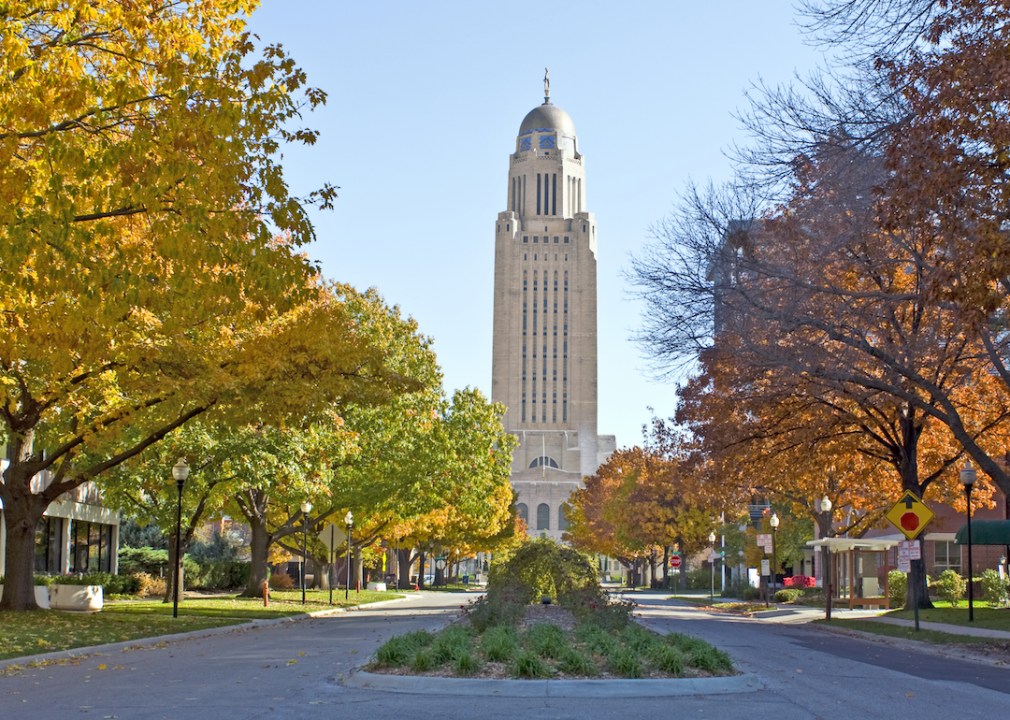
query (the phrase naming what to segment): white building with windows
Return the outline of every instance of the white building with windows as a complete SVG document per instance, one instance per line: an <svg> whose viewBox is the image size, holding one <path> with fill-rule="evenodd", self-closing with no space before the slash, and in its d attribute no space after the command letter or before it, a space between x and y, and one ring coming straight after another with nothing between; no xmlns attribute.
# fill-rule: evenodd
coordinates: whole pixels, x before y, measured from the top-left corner
<svg viewBox="0 0 1010 720"><path fill-rule="evenodd" d="M64 574L89 574L99 572L117 573L118 567L119 513L102 505L100 493L94 483L85 483L49 505L35 532L35 573L55 575ZM5 575L6 545L6 517L0 501L0 576ZM32 478L32 491L40 491L52 481L52 473L44 471ZM0 460L0 473L7 469L8 460Z"/></svg>
<svg viewBox="0 0 1010 720"><path fill-rule="evenodd" d="M550 102L549 87L545 87L545 102L528 113L521 124L509 165L506 211L499 213L496 225L492 383L492 399L508 406L503 426L521 441L514 453L511 480L531 535L559 539L567 526L562 505L616 448L615 437L597 435L597 224L587 205L585 162L572 121L565 112Z"/></svg>

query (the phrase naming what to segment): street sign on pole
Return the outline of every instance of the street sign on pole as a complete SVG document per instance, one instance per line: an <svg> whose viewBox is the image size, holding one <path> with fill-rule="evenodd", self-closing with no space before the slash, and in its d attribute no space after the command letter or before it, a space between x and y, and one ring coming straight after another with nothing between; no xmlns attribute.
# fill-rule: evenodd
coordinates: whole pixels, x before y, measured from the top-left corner
<svg viewBox="0 0 1010 720"><path fill-rule="evenodd" d="M770 560L766 559L761 559L761 575L765 576L769 576L771 573L771 564Z"/></svg>
<svg viewBox="0 0 1010 720"><path fill-rule="evenodd" d="M679 555L671 555L669 562L670 567L674 569L678 569L682 564L682 560Z"/></svg>
<svg viewBox="0 0 1010 720"><path fill-rule="evenodd" d="M346 542L346 535L343 530L332 523L328 523L318 535L318 539L324 544L331 553Z"/></svg>
<svg viewBox="0 0 1010 720"><path fill-rule="evenodd" d="M913 540L921 533L925 526L935 515L932 511L910 492L906 490L901 497L888 511L884 516L903 533L908 540Z"/></svg>

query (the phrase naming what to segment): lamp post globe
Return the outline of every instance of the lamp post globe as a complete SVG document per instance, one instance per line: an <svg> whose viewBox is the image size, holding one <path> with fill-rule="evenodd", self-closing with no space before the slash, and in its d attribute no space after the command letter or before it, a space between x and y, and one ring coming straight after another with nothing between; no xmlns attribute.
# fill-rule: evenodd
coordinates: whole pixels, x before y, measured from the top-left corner
<svg viewBox="0 0 1010 720"><path fill-rule="evenodd" d="M960 472L959 479L965 490L966 502L968 565L966 576L967 578L969 622L973 622L973 596L972 573L973 569L972 554L971 509L971 494L973 486L977 479L977 473L969 462Z"/></svg>
<svg viewBox="0 0 1010 720"><path fill-rule="evenodd" d="M172 475L176 482L178 491L177 508L177 519L175 536L175 566L173 570L173 618L178 618L178 606L180 595L180 568L182 563L180 558L181 546L181 503L184 484L189 474L189 467L185 459L180 457L177 462L172 468Z"/></svg>
<svg viewBox="0 0 1010 720"><path fill-rule="evenodd" d="M306 500L301 502L300 509L303 515L303 553L301 577L302 605L306 604L306 580L307 558L307 535L309 519L308 515L311 511L312 507L312 503Z"/></svg>
<svg viewBox="0 0 1010 720"><path fill-rule="evenodd" d="M344 519L346 528L347 544L347 554L346 563L347 569L346 573L345 596L345 601L349 601L349 587L350 583L352 559L351 552L352 545L351 532L353 525L353 516L350 510L346 514Z"/></svg>

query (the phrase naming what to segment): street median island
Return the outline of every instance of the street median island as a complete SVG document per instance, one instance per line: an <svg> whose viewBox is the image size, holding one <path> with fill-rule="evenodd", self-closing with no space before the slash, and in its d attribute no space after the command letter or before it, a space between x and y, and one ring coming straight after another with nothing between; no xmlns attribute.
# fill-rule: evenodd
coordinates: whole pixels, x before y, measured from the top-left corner
<svg viewBox="0 0 1010 720"><path fill-rule="evenodd" d="M701 639L680 633L660 635L632 622L633 602L611 601L600 585L592 562L579 552L543 539L527 543L506 560L492 567L486 595L461 607L461 617L440 632L417 631L393 637L377 649L370 663L343 680L344 685L403 693L520 696L614 696L709 694L749 692L762 687L754 676L739 674L728 655Z"/></svg>

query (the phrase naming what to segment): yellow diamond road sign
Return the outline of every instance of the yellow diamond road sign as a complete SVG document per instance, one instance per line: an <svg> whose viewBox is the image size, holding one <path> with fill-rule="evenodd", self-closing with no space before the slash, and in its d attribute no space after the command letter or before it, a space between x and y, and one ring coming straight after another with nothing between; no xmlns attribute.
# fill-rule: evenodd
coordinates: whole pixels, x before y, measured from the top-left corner
<svg viewBox="0 0 1010 720"><path fill-rule="evenodd" d="M886 512L885 517L903 533L908 540L914 539L921 533L925 526L935 515L931 510L910 492L906 490L899 500Z"/></svg>

